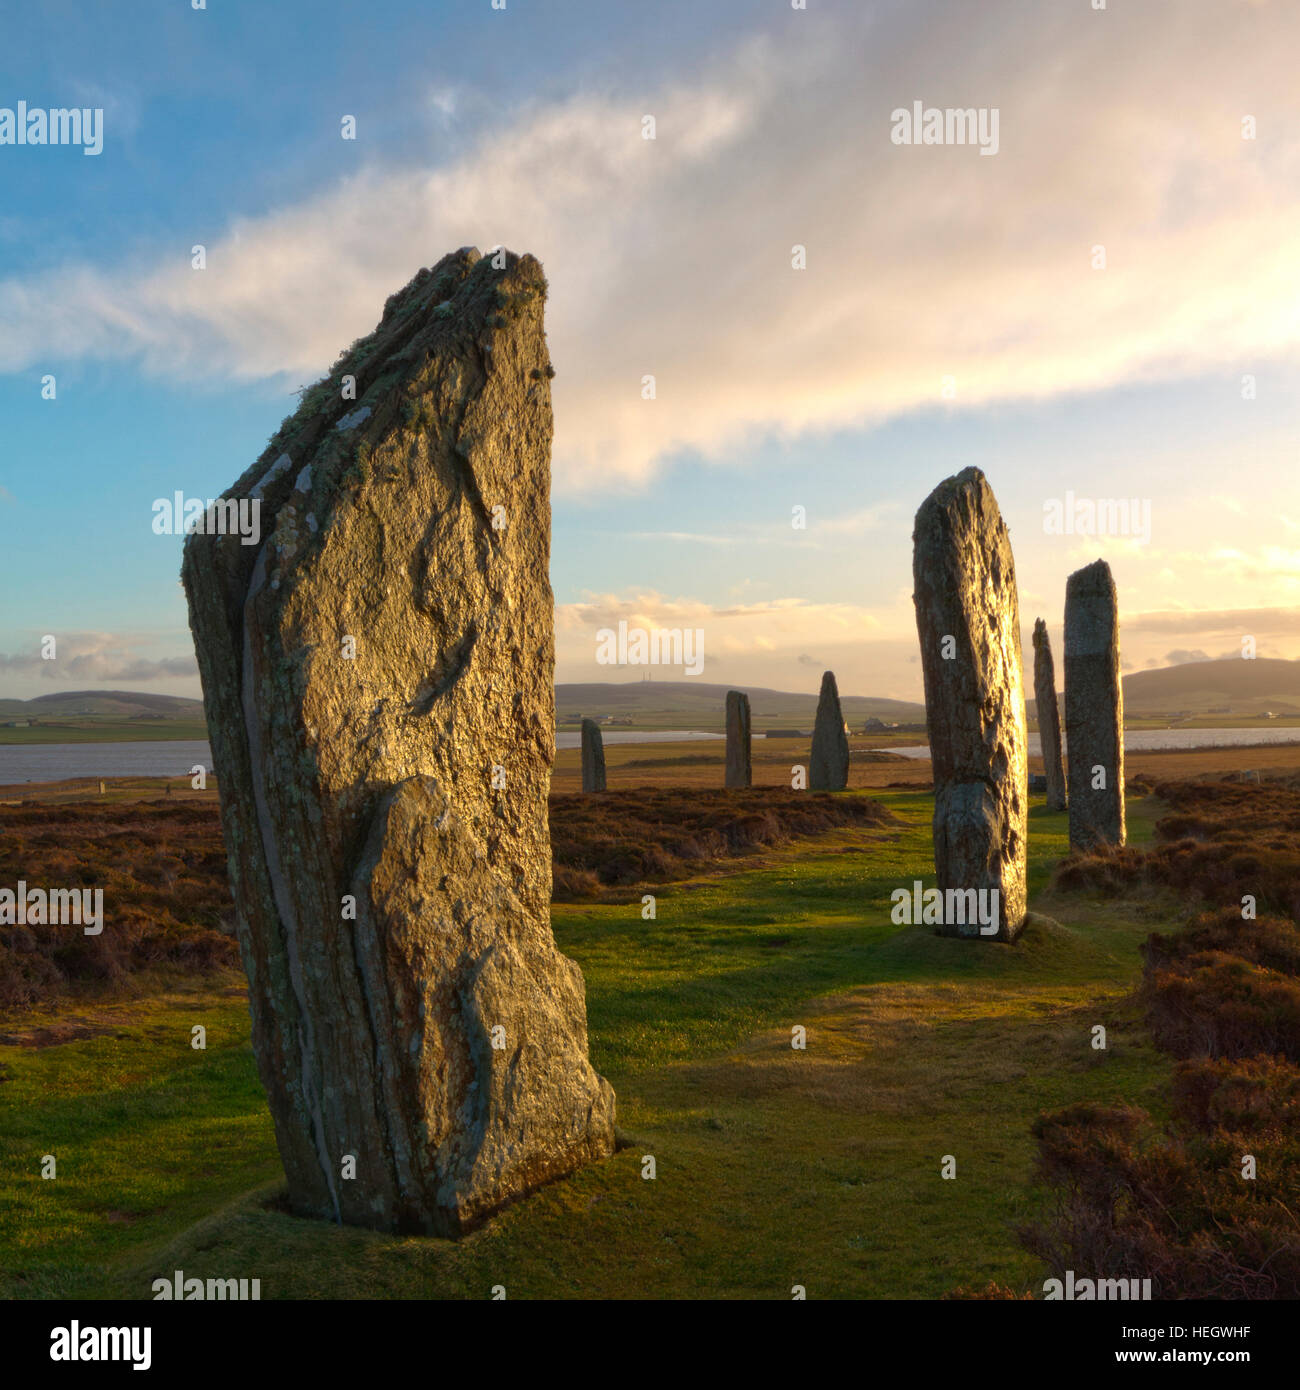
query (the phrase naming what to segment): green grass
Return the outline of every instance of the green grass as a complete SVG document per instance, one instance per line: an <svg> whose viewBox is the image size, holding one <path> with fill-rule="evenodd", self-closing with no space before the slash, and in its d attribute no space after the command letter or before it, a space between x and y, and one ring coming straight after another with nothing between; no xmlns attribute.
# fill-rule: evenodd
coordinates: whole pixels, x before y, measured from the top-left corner
<svg viewBox="0 0 1300 1390"><path fill-rule="evenodd" d="M92 1272L168 1237L254 1184L271 1180L278 1172L271 1123L255 1070L243 993L226 984L179 990L151 1000L93 1010L88 1018L104 1035L42 1049L1 1047L0 1198L0 1291L8 1296L73 1297L85 1289ZM207 1030L206 1051L191 1047L192 1027L199 1023ZM55 1157L56 1177L41 1177L43 1156Z"/></svg>
<svg viewBox="0 0 1300 1390"><path fill-rule="evenodd" d="M23 745L190 740L205 740L208 736L204 719L151 719L133 720L89 716L79 720L13 728L0 727L0 745L13 744Z"/></svg>
<svg viewBox="0 0 1300 1390"><path fill-rule="evenodd" d="M905 829L886 844L844 830L657 893L657 920L642 921L639 895L626 905L556 907L555 937L586 974L592 1059L617 1089L620 1125L632 1142L610 1159L536 1193L461 1242L393 1238L290 1217L274 1207L280 1169L250 1049L246 1013L227 985L122 1007L112 1034L42 1049L0 1047L8 1078L0 1087L0 1296L146 1297L159 1274L260 1278L263 1297L488 1297L501 1284L509 1297L787 1297L798 1283L813 1297L934 1297L955 1285L1042 1280L1013 1231L1036 1210L1029 1125L1040 1110L1085 1098L1141 1103L1159 1115L1170 1063L1153 1049L1127 996L1139 973L1138 943L1177 912L1167 899L1104 901L1043 895L1051 864L1065 849L1065 817L1034 806L1031 843L1032 905L1056 921L1031 927L1015 946L948 939L890 922L890 892L919 878L932 885L928 795L881 793ZM1131 839L1150 838L1155 806L1139 800L1129 806ZM209 1027L207 1052L190 1050L191 1024ZM58 1179L40 1179L40 1156L54 1152ZM1091 1048L1093 1025L1107 1027L1108 1049ZM807 1029L807 1050L790 1048L794 1025ZM955 1156L957 1179L942 1180L940 1162ZM658 1176L642 1179L642 1156L654 1155Z"/></svg>

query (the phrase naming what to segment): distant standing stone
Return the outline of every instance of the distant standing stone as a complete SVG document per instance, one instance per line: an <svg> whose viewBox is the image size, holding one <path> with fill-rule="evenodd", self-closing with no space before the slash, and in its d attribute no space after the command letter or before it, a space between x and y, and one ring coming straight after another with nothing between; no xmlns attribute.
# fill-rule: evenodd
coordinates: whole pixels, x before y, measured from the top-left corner
<svg viewBox="0 0 1300 1390"><path fill-rule="evenodd" d="M938 485L917 511L914 532L914 599L920 643L935 791L933 838L938 885L945 895L973 891L997 892L997 940L1012 940L1022 928L1026 911L1028 763L1017 588L1010 540L991 489L981 470L969 468ZM949 936L982 934L968 918L964 923L949 919L939 930Z"/></svg>
<svg viewBox="0 0 1300 1390"><path fill-rule="evenodd" d="M602 734L599 726L594 720L584 718L581 728L582 787L584 792L606 791L606 770Z"/></svg>
<svg viewBox="0 0 1300 1390"><path fill-rule="evenodd" d="M749 788L752 782L751 714L748 696L740 691L728 691L726 698L726 749L725 788Z"/></svg>
<svg viewBox="0 0 1300 1390"><path fill-rule="evenodd" d="M1069 837L1071 849L1089 849L1101 845L1123 845L1126 840L1122 692L1120 669L1117 591L1107 562L1100 560L1072 574L1067 582L1065 613L1065 711L1069 769Z"/></svg>
<svg viewBox="0 0 1300 1390"><path fill-rule="evenodd" d="M823 676L812 741L809 781L810 790L835 791L845 789L848 780L849 750L843 717L834 672L826 671Z"/></svg>
<svg viewBox="0 0 1300 1390"><path fill-rule="evenodd" d="M1033 642L1035 655L1034 674L1036 704L1048 807L1055 812L1066 808L1066 787L1062 760L1060 714L1057 699L1053 657L1045 621L1039 617L1034 625Z"/></svg>

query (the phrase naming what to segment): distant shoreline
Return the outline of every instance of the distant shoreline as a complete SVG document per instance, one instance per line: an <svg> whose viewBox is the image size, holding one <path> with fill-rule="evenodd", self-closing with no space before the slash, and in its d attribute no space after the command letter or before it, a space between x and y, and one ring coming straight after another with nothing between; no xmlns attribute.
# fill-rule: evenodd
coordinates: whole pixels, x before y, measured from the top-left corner
<svg viewBox="0 0 1300 1390"><path fill-rule="evenodd" d="M206 725L201 721L178 721L170 727L148 724L129 728L118 724L107 728L44 726L14 728L0 727L0 760L6 750L47 746L141 744L208 741ZM1171 724L1139 716L1125 726L1126 740L1133 735L1194 733L1199 734L1251 732L1260 735L1289 733L1292 737L1260 737L1256 743L1231 741L1227 746L1242 747L1300 743L1300 718L1288 715L1271 722L1202 725L1198 722ZM661 742L669 732L684 741L725 736L721 721L712 728L683 728L688 719L683 719L675 726L642 721L632 724L617 723L600 726L608 742L628 742L630 735L648 735L644 742ZM853 728L851 720L849 734L852 739L870 739L884 750L910 739L913 747L920 746L916 739L924 737L924 726L911 725L899 730L874 730L868 733ZM769 730L755 723L754 738L774 737L774 741L792 742L811 737L811 726L797 736L787 733L788 726L774 726ZM557 735L577 737L580 727L566 720L557 725ZM1226 745L1212 740L1200 743L1177 743L1175 751ZM1030 737L1036 737L1036 725L1030 720Z"/></svg>
<svg viewBox="0 0 1300 1390"><path fill-rule="evenodd" d="M197 767L214 772L210 746L206 740L79 741L74 743L33 743L0 747L0 786L11 789L63 782L126 778L157 778L186 783ZM1257 729L1224 727L1217 729L1126 729L1125 755L1217 753L1231 756L1234 761L1272 750L1300 748L1300 728ZM620 748L669 748L693 745L717 750L720 759L723 735L716 730L632 729L622 725L604 728L606 749L612 754ZM931 756L928 743L918 741L914 731L850 735L855 762L874 761L925 763ZM809 749L809 735L770 738L755 730L755 757L763 747L775 758L803 762ZM580 739L577 731L562 729L557 732L557 755L576 751ZM1038 734L1030 733L1028 753L1032 760L1042 759Z"/></svg>

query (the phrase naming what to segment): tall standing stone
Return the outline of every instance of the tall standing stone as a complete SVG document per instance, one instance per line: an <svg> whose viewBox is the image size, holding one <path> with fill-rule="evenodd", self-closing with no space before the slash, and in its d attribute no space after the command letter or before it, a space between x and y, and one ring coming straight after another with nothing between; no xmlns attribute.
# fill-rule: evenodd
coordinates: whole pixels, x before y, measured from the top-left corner
<svg viewBox="0 0 1300 1390"><path fill-rule="evenodd" d="M584 792L602 792L606 790L606 768L601 729L593 719L583 718L581 728L581 750L582 788Z"/></svg>
<svg viewBox="0 0 1300 1390"><path fill-rule="evenodd" d="M849 747L834 672L827 671L823 674L813 734L809 775L810 790L837 791L847 787L849 762Z"/></svg>
<svg viewBox="0 0 1300 1390"><path fill-rule="evenodd" d="M1011 544L991 488L981 471L970 467L936 487L917 512L914 531L914 600L919 634L935 792L933 835L938 887L946 894L984 890L989 908L997 901L998 939L1013 940L1023 924L1026 908L1028 765L1018 600ZM964 924L948 913L940 931L948 936L982 933L967 911Z"/></svg>
<svg viewBox="0 0 1300 1390"><path fill-rule="evenodd" d="M747 694L737 691L728 691L726 698L726 741L725 788L749 788L752 783L752 746L750 702Z"/></svg>
<svg viewBox="0 0 1300 1390"><path fill-rule="evenodd" d="M1102 845L1123 845L1126 840L1122 684L1120 672L1118 603L1115 584L1108 564L1101 559L1071 575L1067 581L1065 615L1065 712L1069 770L1069 840L1072 849L1086 850Z"/></svg>
<svg viewBox="0 0 1300 1390"><path fill-rule="evenodd" d="M219 505L260 511L260 536L190 534L182 568L203 684L258 1062L296 1211L388 1231L457 1234L530 1189L613 1150L614 1094L588 1063L584 988L579 968L556 950L549 922L551 858L546 804L553 753L553 600L548 580L551 372L542 319L547 284L537 260L502 252L488 260L471 248L449 255L388 300L379 327L342 356Z"/></svg>
<svg viewBox="0 0 1300 1390"><path fill-rule="evenodd" d="M1060 715L1057 698L1053 656L1045 620L1038 618L1033 632L1035 697L1041 749L1046 785L1046 798L1049 809L1060 812L1066 808L1066 788L1062 757Z"/></svg>

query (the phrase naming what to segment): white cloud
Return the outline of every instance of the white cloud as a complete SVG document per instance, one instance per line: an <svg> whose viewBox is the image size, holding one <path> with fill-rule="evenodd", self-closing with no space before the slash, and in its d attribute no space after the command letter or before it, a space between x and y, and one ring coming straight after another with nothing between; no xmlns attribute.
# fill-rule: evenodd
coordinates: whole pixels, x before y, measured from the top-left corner
<svg viewBox="0 0 1300 1390"><path fill-rule="evenodd" d="M761 537L733 535L718 535L677 531L665 532L627 532L627 539L699 544L717 546L733 546L741 544L762 544L765 540Z"/></svg>
<svg viewBox="0 0 1300 1390"><path fill-rule="evenodd" d="M696 629L703 633L704 670L699 678L707 682L725 680L790 689L807 683L798 673L809 664L807 652L815 650L818 669L836 669L842 692L916 698L916 674L905 669L906 654L915 647L914 632L900 637L896 609L875 609L847 603L819 603L793 599L717 605L689 598L674 598L651 590L620 594L589 595L581 601L556 606L557 681L635 680L639 668L604 665L596 661L597 633L602 628L616 629L620 621L647 629ZM680 669L663 668L654 670L656 679L677 680L686 678Z"/></svg>
<svg viewBox="0 0 1300 1390"><path fill-rule="evenodd" d="M1300 550L1289 550L1278 546L1268 545L1251 554L1228 548L1217 550L1213 559L1235 570L1239 577L1251 580L1264 580L1272 585L1290 589L1300 589Z"/></svg>
<svg viewBox="0 0 1300 1390"><path fill-rule="evenodd" d="M1278 635L1300 636L1300 609L1280 607L1213 610L1200 609L1145 611L1123 614L1124 629L1149 634L1181 633L1189 635L1267 633Z"/></svg>
<svg viewBox="0 0 1300 1390"><path fill-rule="evenodd" d="M161 680L172 682L188 679L197 682L197 665L192 651L180 655L156 657L145 654L157 646L157 639L142 634L93 632L55 633L55 655L52 660L42 657L42 639L34 636L27 650L0 654L0 676L27 684L33 679L70 682L80 685L102 685L106 682L144 683Z"/></svg>
<svg viewBox="0 0 1300 1390"><path fill-rule="evenodd" d="M446 86L435 86L429 90L429 101L432 108L438 112L440 116L446 119L454 118L458 108L458 94L454 88Z"/></svg>
<svg viewBox="0 0 1300 1390"><path fill-rule="evenodd" d="M817 519L817 537L824 533L836 535L858 535L879 529L885 525L897 524L901 504L894 502L884 502L838 516Z"/></svg>
<svg viewBox="0 0 1300 1390"><path fill-rule="evenodd" d="M539 255L551 279L550 334L556 368L556 487L590 489L644 480L663 457L684 448L733 459L754 438L865 425L939 400L941 376L955 377L957 406L1083 391L1293 356L1300 341L1300 131L1292 62L1300 31L1297 8L1172 0L1104 11L999 0L969 7L917 0L851 17L812 17L715 62L695 84L624 97L585 91L562 103L526 108L438 169L366 169L302 204L238 221L209 245L208 270L193 272L182 255L166 265L73 266L0 285L0 370L71 356L139 356L152 371L308 380L377 320L384 299L421 265L462 244L504 244ZM988 159L969 147L896 147L889 140L891 109L914 101L1000 109L1001 153ZM431 92L439 121L461 109L458 93ZM1258 140L1239 138L1243 101L1260 124ZM793 244L807 246L808 269L790 269ZM642 375L657 376L657 399L641 400ZM641 139L641 116L655 114L657 140ZM1090 268L1093 245L1106 246L1108 270Z"/></svg>

